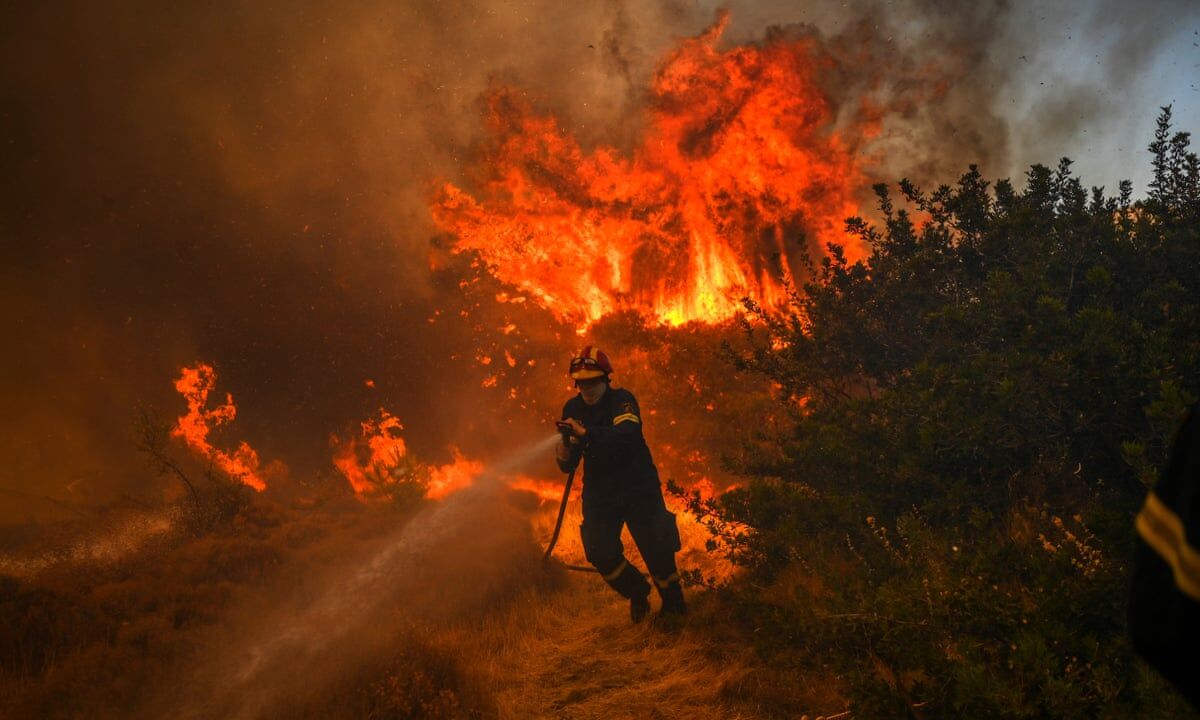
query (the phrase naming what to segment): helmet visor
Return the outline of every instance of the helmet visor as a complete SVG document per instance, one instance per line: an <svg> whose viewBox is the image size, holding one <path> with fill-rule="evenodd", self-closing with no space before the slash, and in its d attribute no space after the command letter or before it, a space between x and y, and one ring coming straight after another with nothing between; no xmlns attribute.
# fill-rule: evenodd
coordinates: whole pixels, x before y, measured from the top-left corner
<svg viewBox="0 0 1200 720"><path fill-rule="evenodd" d="M601 377L606 374L595 359L588 357L576 357L571 360L569 375L574 379L587 379Z"/></svg>

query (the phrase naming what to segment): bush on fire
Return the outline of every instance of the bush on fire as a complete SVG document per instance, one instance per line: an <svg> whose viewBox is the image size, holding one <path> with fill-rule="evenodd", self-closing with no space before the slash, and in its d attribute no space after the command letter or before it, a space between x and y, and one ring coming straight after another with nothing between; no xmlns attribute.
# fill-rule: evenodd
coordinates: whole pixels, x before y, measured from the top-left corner
<svg viewBox="0 0 1200 720"><path fill-rule="evenodd" d="M886 186L877 186L883 228L852 218L849 228L874 248L868 264L849 264L834 248L781 317L751 305L750 351L728 352L739 367L772 379L795 421L783 437L756 436L733 465L753 481L710 502L692 501L713 520L741 523L752 531L722 538L753 579L731 592L766 653L778 663L812 663L838 672L860 717L1175 717L1187 712L1179 699L1133 656L1125 636L1125 605L1134 516L1165 457L1180 412L1200 395L1200 168L1185 133L1172 134L1167 107L1151 147L1154 175L1148 198L1133 203L1128 181L1114 198L1084 188L1065 158L1056 169L1033 166L1020 193L1005 179L991 185L973 166L956 184L925 193L903 180L898 186L915 213L896 208Z"/></svg>

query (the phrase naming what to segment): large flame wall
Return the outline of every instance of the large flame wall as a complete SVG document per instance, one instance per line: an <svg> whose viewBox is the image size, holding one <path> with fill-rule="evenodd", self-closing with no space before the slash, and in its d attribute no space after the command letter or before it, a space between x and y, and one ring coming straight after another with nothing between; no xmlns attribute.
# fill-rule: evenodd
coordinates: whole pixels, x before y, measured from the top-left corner
<svg viewBox="0 0 1200 720"><path fill-rule="evenodd" d="M609 313L632 309L663 323L720 322L737 314L744 296L773 307L786 297L785 284L793 280L792 258L812 245L849 244L853 258L864 253L843 230L844 219L857 213L856 197L865 181L852 150L871 129L860 125L834 130L831 103L818 87L817 77L833 63L813 39L776 39L758 46L717 49L728 15L698 37L685 41L662 62L648 91L643 136L628 154L605 146L585 150L552 115L539 114L515 88L492 88L486 109L490 137L477 172L487 180L476 194L446 183L432 206L437 224L457 237L457 250L475 250L499 278L526 291L562 320L583 328Z"/></svg>

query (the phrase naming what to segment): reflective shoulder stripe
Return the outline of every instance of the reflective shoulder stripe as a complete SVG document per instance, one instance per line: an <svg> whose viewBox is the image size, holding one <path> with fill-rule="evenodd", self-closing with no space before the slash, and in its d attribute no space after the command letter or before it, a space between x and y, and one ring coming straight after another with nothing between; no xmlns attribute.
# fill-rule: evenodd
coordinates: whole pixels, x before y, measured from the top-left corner
<svg viewBox="0 0 1200 720"><path fill-rule="evenodd" d="M602 576L605 580L611 582L616 580L629 564L627 560L622 560L615 570L610 573Z"/></svg>
<svg viewBox="0 0 1200 720"><path fill-rule="evenodd" d="M640 418L636 415L632 413L624 413L613 418L613 425L616 425L626 421L632 421L640 424Z"/></svg>
<svg viewBox="0 0 1200 720"><path fill-rule="evenodd" d="M1145 541L1172 569L1176 585L1181 592L1195 600L1200 601L1200 553L1188 543L1183 523L1176 514L1151 491L1136 519L1136 530Z"/></svg>

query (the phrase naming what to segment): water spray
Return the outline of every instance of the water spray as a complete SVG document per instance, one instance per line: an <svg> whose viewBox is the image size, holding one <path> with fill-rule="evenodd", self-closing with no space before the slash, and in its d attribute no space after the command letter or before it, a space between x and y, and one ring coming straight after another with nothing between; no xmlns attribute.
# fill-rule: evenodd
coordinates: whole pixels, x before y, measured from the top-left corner
<svg viewBox="0 0 1200 720"><path fill-rule="evenodd" d="M543 556L543 561L548 563L556 545L564 518L577 468L577 465L568 473L553 532ZM592 573L600 573L597 569L591 566L569 564L563 563L563 567L569 570ZM570 424L556 421L558 430L564 440L573 434ZM645 573L641 574L648 577Z"/></svg>
<svg viewBox="0 0 1200 720"><path fill-rule="evenodd" d="M384 612L411 569L427 562L462 527L491 503L489 496L499 487L505 477L521 470L550 451L560 438L557 432L527 444L489 466L472 485L422 510L380 548L322 582L320 593L261 618L254 629L238 639L237 646L225 648L216 661L197 668L193 682L201 683L204 703L189 710L185 717L223 716L236 720L254 720L287 693L268 682L268 678L289 678L294 668L316 663L337 644L363 631L371 619ZM177 707L181 702L176 698L168 702Z"/></svg>

